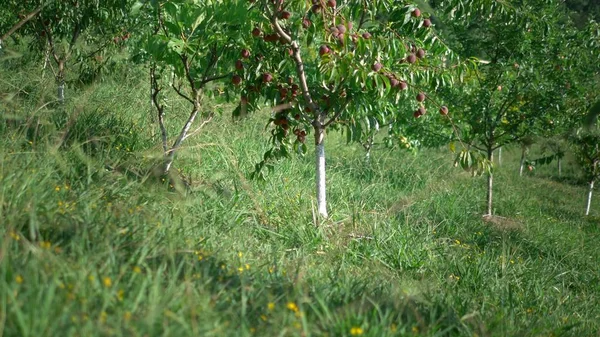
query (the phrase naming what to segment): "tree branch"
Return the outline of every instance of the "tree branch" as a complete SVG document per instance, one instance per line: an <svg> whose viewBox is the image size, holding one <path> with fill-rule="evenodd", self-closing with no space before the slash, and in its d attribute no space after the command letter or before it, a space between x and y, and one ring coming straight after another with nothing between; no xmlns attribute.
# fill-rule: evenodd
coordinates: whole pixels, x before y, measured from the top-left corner
<svg viewBox="0 0 600 337"><path fill-rule="evenodd" d="M69 44L69 48L67 53L65 57L66 60L70 55L77 40L80 34L82 29L80 20L78 21L74 29L73 34L71 40Z"/></svg>
<svg viewBox="0 0 600 337"><path fill-rule="evenodd" d="M55 48L53 39L52 34L50 30L45 24L42 19L40 19L40 23L41 23L47 38L51 53L56 63L58 64L60 63L60 59L57 54Z"/></svg>
<svg viewBox="0 0 600 337"><path fill-rule="evenodd" d="M192 104L195 104L194 100L193 100L179 89L179 88L176 87L174 82L172 82L171 85L171 87L175 90L177 94Z"/></svg>
<svg viewBox="0 0 600 337"><path fill-rule="evenodd" d="M152 100L154 104L157 109L159 126L161 131L161 137L163 149L165 154L167 153L168 149L168 136L167 131L164 124L164 107L160 103L158 99L158 95L161 90L158 85L155 74L156 68L156 64L153 64L151 68L151 76L152 96Z"/></svg>
<svg viewBox="0 0 600 337"><path fill-rule="evenodd" d="M228 74L224 74L211 77L203 79L202 83L201 81L201 86L202 86L210 82L218 80L229 77L232 74L230 73L226 73Z"/></svg>
<svg viewBox="0 0 600 337"><path fill-rule="evenodd" d="M28 14L16 24L11 28L3 35L0 38L0 45L1 47L3 41L9 38L13 33L19 29L26 23L36 16L45 7L47 3L44 3L41 5L32 12Z"/></svg>
<svg viewBox="0 0 600 337"><path fill-rule="evenodd" d="M307 106L314 112L314 123L317 123L316 127L321 128L323 127L322 123L323 115L321 110L317 104L312 99L308 86L303 62L300 53L300 48L297 41L293 41L290 35L285 32L280 25L275 15L269 11L268 7L266 7L269 16L273 27L277 34L286 42L290 44L293 52L293 57L296 65L296 69L299 79L303 97Z"/></svg>
<svg viewBox="0 0 600 337"><path fill-rule="evenodd" d="M341 109L338 110L335 115L331 118L324 124L323 125L324 128L326 128L331 124L336 121L337 118L339 118L345 109L349 104L349 100L347 100L341 108Z"/></svg>

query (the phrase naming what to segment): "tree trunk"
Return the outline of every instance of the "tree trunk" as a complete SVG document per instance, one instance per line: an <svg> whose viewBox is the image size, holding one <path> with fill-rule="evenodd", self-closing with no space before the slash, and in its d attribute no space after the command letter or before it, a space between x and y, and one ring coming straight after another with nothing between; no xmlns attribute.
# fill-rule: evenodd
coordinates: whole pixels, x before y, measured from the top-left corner
<svg viewBox="0 0 600 337"><path fill-rule="evenodd" d="M373 144L373 136L369 136L366 144L363 144L364 149L366 150L365 159L368 164L370 161L370 157L371 151Z"/></svg>
<svg viewBox="0 0 600 337"><path fill-rule="evenodd" d="M493 195L493 171L488 172L487 187L487 211L486 215L490 216L492 215ZM492 161L492 150L490 149L489 148L487 152L488 160Z"/></svg>
<svg viewBox="0 0 600 337"><path fill-rule="evenodd" d="M594 180L591 180L590 184L589 185L589 190L587 204L585 216L589 215L591 204L592 196L594 185Z"/></svg>
<svg viewBox="0 0 600 337"><path fill-rule="evenodd" d="M498 165L501 165L502 161L502 147L499 147L498 150Z"/></svg>
<svg viewBox="0 0 600 337"><path fill-rule="evenodd" d="M58 84L57 93L58 99L61 104L64 103L65 95L65 62L61 59L58 64L58 68L57 79Z"/></svg>
<svg viewBox="0 0 600 337"><path fill-rule="evenodd" d="M320 215L324 217L328 217L326 198L326 166L324 142L325 130L321 124L314 127L315 135L315 139L316 179L317 199L318 211Z"/></svg>
<svg viewBox="0 0 600 337"><path fill-rule="evenodd" d="M559 157L557 161L558 163L558 176L561 177L562 171L562 159L560 158Z"/></svg>
<svg viewBox="0 0 600 337"><path fill-rule="evenodd" d="M522 151L520 163L519 176L522 176L525 163L526 157L526 147L523 146L522 149Z"/></svg>
<svg viewBox="0 0 600 337"><path fill-rule="evenodd" d="M178 149L183 141L186 137L199 111L199 107L197 103L196 103L186 123L182 129L178 137L169 151L164 155L166 155L165 162L164 174L168 173L171 167L175 157L175 154Z"/></svg>
<svg viewBox="0 0 600 337"><path fill-rule="evenodd" d="M42 70L42 78L44 78L46 69L50 63L50 57L51 49L49 44L47 42L44 54L44 62Z"/></svg>
<svg viewBox="0 0 600 337"><path fill-rule="evenodd" d="M151 137L154 141L155 133L154 126L155 122L154 109L155 109L154 100L154 86L156 79L155 81L154 69L156 68L151 67L150 72L150 84L151 82L150 91L150 121L152 125L151 130Z"/></svg>

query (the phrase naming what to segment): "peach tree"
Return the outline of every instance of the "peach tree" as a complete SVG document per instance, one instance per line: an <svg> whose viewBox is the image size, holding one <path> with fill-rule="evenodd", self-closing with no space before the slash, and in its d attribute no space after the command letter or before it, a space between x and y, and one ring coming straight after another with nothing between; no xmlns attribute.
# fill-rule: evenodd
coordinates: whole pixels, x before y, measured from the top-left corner
<svg viewBox="0 0 600 337"><path fill-rule="evenodd" d="M70 61L74 57L80 57L84 46L94 45L111 39L126 25L127 17L132 0L67 0L63 1L41 0L35 0L17 1L11 0L6 3L4 8L18 16L19 20L5 35L16 32L17 28L20 36L30 37L34 48L40 51L45 51L47 56L52 58L56 67L54 73L57 84L57 97L60 102L64 101L66 72Z"/></svg>
<svg viewBox="0 0 600 337"><path fill-rule="evenodd" d="M589 188L585 215L589 215L591 207L592 196L595 183L600 177L600 129L596 126L587 129L581 128L579 129L569 138L576 156L583 169L585 178L589 184Z"/></svg>
<svg viewBox="0 0 600 337"><path fill-rule="evenodd" d="M459 128L460 136L469 149L457 155L457 163L475 174L487 174L487 200L486 215L493 215L493 173L492 164L493 152L503 146L525 141L533 135L548 134L561 123L561 116L569 112L565 104L571 89L565 82L566 73L578 59L570 52L571 44L576 43L574 28L560 6L552 2L540 0L520 4L479 0L460 1L449 0L439 3L439 9L448 34L455 37L452 47L464 57L476 56L482 60L478 71L469 74L466 85L457 90L446 91L445 96L455 108L455 120Z"/></svg>
<svg viewBox="0 0 600 337"><path fill-rule="evenodd" d="M466 69L470 63L459 61L439 39L432 26L431 20L412 3L392 0L365 1L357 0L257 0L247 2L249 28L240 47L238 60L234 60L235 72L229 80L240 96L240 103L234 114L246 114L259 109L264 101L275 110L270 119L272 148L264 154L264 160L257 164L255 173L260 176L265 169L273 169L276 160L289 156L295 149L303 153L307 152L307 137L312 137L315 148L316 188L318 213L327 218L325 162L325 140L327 130L343 130L350 141L363 141L372 135L370 128L376 125L389 125L392 132L415 118L425 119L429 111L440 112L445 117L449 109L433 98L438 85L453 83L450 68Z"/></svg>
<svg viewBox="0 0 600 337"><path fill-rule="evenodd" d="M138 1L133 8L133 13L146 25L145 38L140 40L140 51L136 57L151 64L151 81L153 105L156 109L164 156L163 173L169 173L178 150L186 139L199 132L204 125L210 122L215 114L214 107L206 103L207 95L211 95L212 89L207 87L215 82L229 81L234 70L234 60L241 56L237 46L245 33L252 28L247 18L247 10L246 1L238 0L218 1L162 0L160 1ZM165 119L167 107L163 98L165 88L169 88L190 105L190 111L186 120L174 140L169 139L167 123ZM193 129L197 119L202 121Z"/></svg>
<svg viewBox="0 0 600 337"><path fill-rule="evenodd" d="M584 42L574 52L578 61L572 72L574 77L571 83L576 93L571 98L570 105L574 122L578 124L578 128L568 137L574 153L583 170L585 177L589 184L589 188L585 215L590 214L592 195L595 183L600 177L600 124L598 120L600 113L600 74L600 24L591 21L579 34L578 40Z"/></svg>

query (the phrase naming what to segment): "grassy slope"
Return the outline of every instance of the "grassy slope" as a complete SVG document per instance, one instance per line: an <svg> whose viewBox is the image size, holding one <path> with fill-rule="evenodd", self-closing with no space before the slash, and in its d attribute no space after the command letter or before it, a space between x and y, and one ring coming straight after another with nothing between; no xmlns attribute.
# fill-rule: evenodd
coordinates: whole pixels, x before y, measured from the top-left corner
<svg viewBox="0 0 600 337"><path fill-rule="evenodd" d="M592 217L582 218L587 187L554 180L550 166L518 178L518 150L506 151L496 179L496 213L504 217L492 223L482 221L485 194L483 178L474 179L452 167L452 158L446 151L426 150L416 156L401 152L376 151L370 165L365 163L359 146L347 146L333 133L328 143L328 192L331 220L315 227L312 216L314 185L312 155L281 163L264 184L244 178L266 149L265 116L255 116L242 123L233 123L225 116L211 123L199 136L189 141L174 165L193 182L187 195L146 173L159 152L158 141L151 141L153 128L146 117L147 90L136 76L68 92L72 99L63 112L52 104L39 108L52 97L53 84L25 71L11 75L4 71L0 92L14 92L14 86L26 89L5 106L30 127L26 129L3 124L0 129L0 336L81 336L112 335L135 336L237 336L354 335L383 336L413 335L576 336L594 335L600 328L600 256L599 197L594 198ZM577 177L572 165L565 162L565 176ZM173 100L172 105L185 116L185 106Z"/></svg>

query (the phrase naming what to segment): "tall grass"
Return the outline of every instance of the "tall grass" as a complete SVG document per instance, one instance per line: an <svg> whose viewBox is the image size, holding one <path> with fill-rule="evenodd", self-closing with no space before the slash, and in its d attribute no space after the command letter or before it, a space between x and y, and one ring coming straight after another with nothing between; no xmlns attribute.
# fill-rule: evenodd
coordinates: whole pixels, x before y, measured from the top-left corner
<svg viewBox="0 0 600 337"><path fill-rule="evenodd" d="M594 201L592 217L583 218L585 187L576 184L578 172L566 161L564 174L573 179L557 180L550 166L518 178L518 149L505 151L503 165L497 168L495 220L483 221L485 182L451 167L453 157L444 150L429 149L416 154L384 150L374 152L368 164L360 147L346 144L334 134L330 134L328 165L330 219L316 226L312 154L281 162L264 183L247 177L268 146L265 114L234 122L225 114L210 123L202 133L185 144L175 161L176 177L189 185L183 188L153 172L153 167L162 154L152 124L144 74L135 72L122 79L73 88L66 106L54 105L52 85L27 69L14 74L2 69L0 92L17 92L2 113L15 117L2 123L0 178L0 336L251 336L350 336L461 335L496 336L592 336L600 330L600 292L598 202ZM173 98L169 128L177 129L179 112L182 103Z"/></svg>

